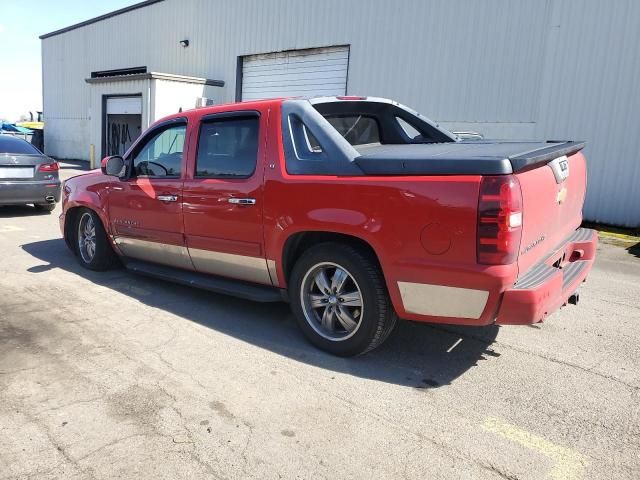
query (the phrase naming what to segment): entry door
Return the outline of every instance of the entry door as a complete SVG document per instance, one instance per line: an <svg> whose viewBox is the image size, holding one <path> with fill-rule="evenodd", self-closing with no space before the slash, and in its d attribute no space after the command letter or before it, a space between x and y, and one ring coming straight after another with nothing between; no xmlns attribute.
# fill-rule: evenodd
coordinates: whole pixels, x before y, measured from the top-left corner
<svg viewBox="0 0 640 480"><path fill-rule="evenodd" d="M224 276L258 283L271 284L264 253L262 212L263 208L262 180L263 174L264 141L266 134L266 117L252 111L213 115L204 118L200 126L193 178L185 180L183 197L185 234L188 248L194 266L198 272Z"/></svg>
<svg viewBox="0 0 640 480"><path fill-rule="evenodd" d="M148 132L132 153L133 171L131 180L112 183L110 188L109 199L109 216L116 243L125 256L133 258L176 267L193 270L184 242L182 206L183 172L186 123L173 121Z"/></svg>
<svg viewBox="0 0 640 480"><path fill-rule="evenodd" d="M140 135L142 131L141 127L142 98L139 94L135 96L128 96L106 97L106 109L103 128L103 156L114 155L123 155Z"/></svg>

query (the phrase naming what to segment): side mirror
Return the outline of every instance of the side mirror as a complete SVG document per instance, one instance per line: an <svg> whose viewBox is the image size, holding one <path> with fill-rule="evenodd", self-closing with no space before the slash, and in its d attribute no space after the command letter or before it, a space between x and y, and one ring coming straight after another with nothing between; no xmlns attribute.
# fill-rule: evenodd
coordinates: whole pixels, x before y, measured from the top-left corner
<svg viewBox="0 0 640 480"><path fill-rule="evenodd" d="M115 155L107 157L102 160L101 168L103 175L113 176L117 177L121 179L126 178L128 174L127 162L121 156Z"/></svg>

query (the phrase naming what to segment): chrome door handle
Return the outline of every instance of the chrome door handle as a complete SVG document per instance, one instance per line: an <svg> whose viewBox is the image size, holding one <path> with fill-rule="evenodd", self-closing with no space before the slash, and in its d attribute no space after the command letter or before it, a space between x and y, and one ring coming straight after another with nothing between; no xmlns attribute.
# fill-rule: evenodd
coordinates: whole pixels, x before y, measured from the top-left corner
<svg viewBox="0 0 640 480"><path fill-rule="evenodd" d="M178 196L174 195L159 195L155 198L157 198L157 200L164 202L176 202L178 198Z"/></svg>
<svg viewBox="0 0 640 480"><path fill-rule="evenodd" d="M242 205L255 205L256 203L256 199L252 198L229 198L227 203Z"/></svg>

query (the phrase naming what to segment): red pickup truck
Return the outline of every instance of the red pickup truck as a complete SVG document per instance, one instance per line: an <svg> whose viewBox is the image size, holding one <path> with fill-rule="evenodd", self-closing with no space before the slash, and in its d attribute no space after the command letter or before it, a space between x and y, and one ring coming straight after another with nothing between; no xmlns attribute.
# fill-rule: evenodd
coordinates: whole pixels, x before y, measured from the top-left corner
<svg viewBox="0 0 640 480"><path fill-rule="evenodd" d="M399 318L424 322L472 325L537 323L566 303L578 303L577 291L594 262L598 234L580 227L586 187L586 167L582 143L570 141L534 142L463 140L407 107L386 99L366 97L327 97L308 99L276 99L215 106L178 113L153 124L124 155L104 158L101 169L65 181L60 225L66 241L83 266L99 271L121 263L132 271L188 285L258 301L289 301L302 330L314 345L338 355L362 354L383 343Z"/></svg>

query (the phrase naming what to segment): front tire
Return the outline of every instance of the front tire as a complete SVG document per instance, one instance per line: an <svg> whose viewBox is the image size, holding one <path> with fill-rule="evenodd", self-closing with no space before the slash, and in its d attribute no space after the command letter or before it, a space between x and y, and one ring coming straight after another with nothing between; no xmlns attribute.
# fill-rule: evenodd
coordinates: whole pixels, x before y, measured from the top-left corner
<svg viewBox="0 0 640 480"><path fill-rule="evenodd" d="M289 289L292 308L300 328L314 345L330 353L341 356L353 356L367 353L382 344L394 328L397 318L390 301L381 270L375 258L367 252L349 245L337 243L323 243L312 247L303 253L293 268Z"/></svg>
<svg viewBox="0 0 640 480"><path fill-rule="evenodd" d="M96 213L89 209L84 208L76 215L75 230L75 245L77 254L81 265L88 269L98 271L104 271L115 267L118 263L118 259L109 242L106 232L100 219Z"/></svg>

